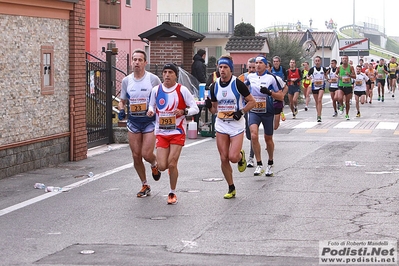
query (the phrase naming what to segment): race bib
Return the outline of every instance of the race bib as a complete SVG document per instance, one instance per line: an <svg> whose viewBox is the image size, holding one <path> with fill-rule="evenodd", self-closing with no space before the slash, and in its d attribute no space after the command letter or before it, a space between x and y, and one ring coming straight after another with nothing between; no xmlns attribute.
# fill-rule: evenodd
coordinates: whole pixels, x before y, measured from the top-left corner
<svg viewBox="0 0 399 266"><path fill-rule="evenodd" d="M331 83L337 83L338 82L338 78L337 77L333 77L329 80L331 80Z"/></svg>
<svg viewBox="0 0 399 266"><path fill-rule="evenodd" d="M254 98L256 102L255 107L250 111L257 113L266 113L267 109L266 111L267 104L266 97L258 96L254 96Z"/></svg>
<svg viewBox="0 0 399 266"><path fill-rule="evenodd" d="M350 83L351 82L351 78L348 76L342 76L342 82L345 83Z"/></svg>
<svg viewBox="0 0 399 266"><path fill-rule="evenodd" d="M135 99L130 99L130 112L132 116L144 116L146 115L147 107L147 99L145 98L133 98Z"/></svg>
<svg viewBox="0 0 399 266"><path fill-rule="evenodd" d="M171 112L163 112L159 113L159 129L168 130L172 130L176 129L176 116Z"/></svg>
<svg viewBox="0 0 399 266"><path fill-rule="evenodd" d="M322 79L315 79L314 81L313 79L313 83L316 87L320 87L323 86L323 82L324 83Z"/></svg>
<svg viewBox="0 0 399 266"><path fill-rule="evenodd" d="M224 104L218 104L218 112L217 117L223 120L233 120L233 114L235 111L235 101L231 101L233 102L227 102Z"/></svg>
<svg viewBox="0 0 399 266"><path fill-rule="evenodd" d="M233 120L233 112L229 112L219 111L217 115L218 118L224 120Z"/></svg>
<svg viewBox="0 0 399 266"><path fill-rule="evenodd" d="M355 83L357 86L361 86L363 82L363 80L359 79L358 78L355 82Z"/></svg>
<svg viewBox="0 0 399 266"><path fill-rule="evenodd" d="M380 79L384 78L383 77L383 74L377 74L377 78Z"/></svg>

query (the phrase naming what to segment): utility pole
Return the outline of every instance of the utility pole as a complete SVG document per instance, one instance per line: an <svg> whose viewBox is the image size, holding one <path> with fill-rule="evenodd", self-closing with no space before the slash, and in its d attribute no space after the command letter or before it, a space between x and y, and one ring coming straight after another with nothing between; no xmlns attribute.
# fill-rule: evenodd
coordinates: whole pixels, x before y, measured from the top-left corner
<svg viewBox="0 0 399 266"><path fill-rule="evenodd" d="M232 17L233 31L234 33L235 23L234 25L235 19L234 18L235 14L234 9L234 0L232 0Z"/></svg>
<svg viewBox="0 0 399 266"><path fill-rule="evenodd" d="M383 27L384 39L385 37L385 0L383 0Z"/></svg>
<svg viewBox="0 0 399 266"><path fill-rule="evenodd" d="M352 33L352 38L354 38L355 24L355 0L353 0L353 18Z"/></svg>

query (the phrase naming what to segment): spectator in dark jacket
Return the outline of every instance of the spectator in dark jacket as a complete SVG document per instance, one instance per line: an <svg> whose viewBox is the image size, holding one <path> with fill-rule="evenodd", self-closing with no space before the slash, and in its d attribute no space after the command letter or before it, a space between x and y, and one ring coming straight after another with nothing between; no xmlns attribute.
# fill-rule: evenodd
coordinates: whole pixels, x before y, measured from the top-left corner
<svg viewBox="0 0 399 266"><path fill-rule="evenodd" d="M206 83L206 78L207 80L206 74L205 55L206 54L205 50L201 49L199 49L193 58L194 62L192 63L191 70L192 75L201 83Z"/></svg>

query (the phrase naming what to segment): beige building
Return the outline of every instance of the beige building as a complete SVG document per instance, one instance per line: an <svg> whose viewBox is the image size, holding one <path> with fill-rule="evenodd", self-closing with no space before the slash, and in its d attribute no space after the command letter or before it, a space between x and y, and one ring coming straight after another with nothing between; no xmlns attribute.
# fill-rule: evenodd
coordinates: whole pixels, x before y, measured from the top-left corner
<svg viewBox="0 0 399 266"><path fill-rule="evenodd" d="M81 127L75 125L85 125L85 36L85 1L73 0L0 0L0 22L2 26L0 42L1 49L0 72L0 107L1 111L0 130L0 178L43 167L56 164L70 160L78 160L86 158L87 150L86 131L85 126Z"/></svg>

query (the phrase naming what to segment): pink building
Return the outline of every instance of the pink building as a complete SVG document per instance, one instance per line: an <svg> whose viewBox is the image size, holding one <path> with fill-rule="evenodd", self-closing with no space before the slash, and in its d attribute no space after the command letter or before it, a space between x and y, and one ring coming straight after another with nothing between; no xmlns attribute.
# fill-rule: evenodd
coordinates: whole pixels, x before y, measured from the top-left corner
<svg viewBox="0 0 399 266"><path fill-rule="evenodd" d="M225 50L228 51L233 59L234 64L247 64L249 58L254 57L260 54L267 55L269 52L269 45L266 37L258 36L250 36L238 37L234 36L230 37L226 45Z"/></svg>
<svg viewBox="0 0 399 266"><path fill-rule="evenodd" d="M138 48L143 49L149 54L148 47L137 35L157 26L157 7L156 0L89 0L89 13L90 29L87 38L89 40L88 51L93 54L101 56L101 52L103 47L107 48L107 43L114 40L122 56L127 54L131 55L133 50Z"/></svg>

